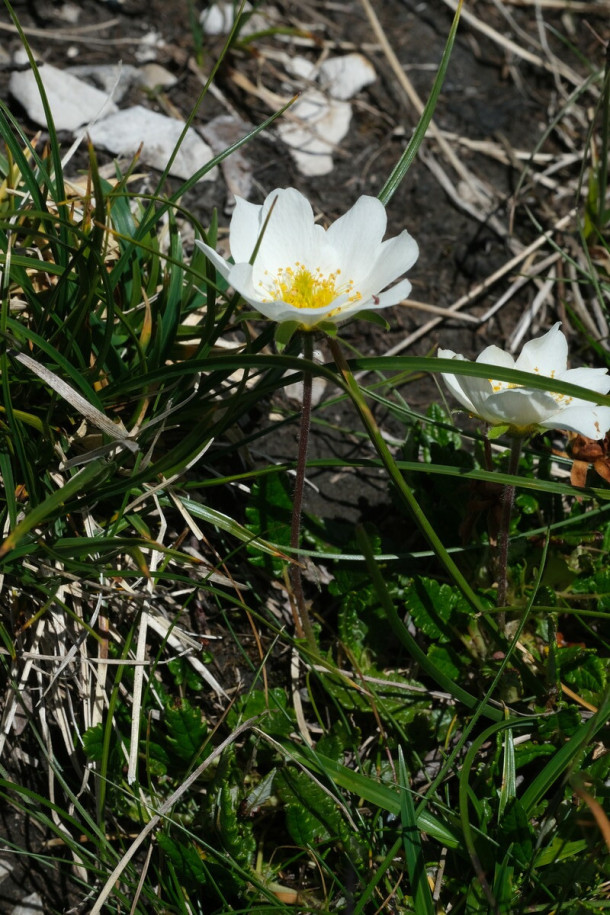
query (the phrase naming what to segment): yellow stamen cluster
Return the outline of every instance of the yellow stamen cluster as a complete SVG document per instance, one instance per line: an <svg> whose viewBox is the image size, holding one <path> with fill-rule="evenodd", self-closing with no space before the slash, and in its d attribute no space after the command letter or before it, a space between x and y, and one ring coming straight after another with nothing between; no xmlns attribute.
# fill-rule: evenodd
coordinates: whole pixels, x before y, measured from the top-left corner
<svg viewBox="0 0 610 915"><path fill-rule="evenodd" d="M489 381L492 386L493 393L497 393L506 390L522 388L523 385L495 380L490 378ZM567 406L573 399L571 396L549 391L548 394L555 400L557 404L563 407ZM548 378L554 378L556 373L554 369L548 374ZM541 374L539 369L536 365L533 370L533 373Z"/></svg>
<svg viewBox="0 0 610 915"><path fill-rule="evenodd" d="M522 385L489 379L490 384L492 385L492 389L495 394L501 391L519 388L523 386Z"/></svg>
<svg viewBox="0 0 610 915"><path fill-rule="evenodd" d="M312 271L297 261L293 267L280 268L275 276L269 278L269 272L265 271L265 280L260 282L259 286L265 294L264 302L280 301L299 309L319 309L327 307L341 295L348 294L350 303L358 301L362 298L360 291L352 294L354 281L340 282L340 269L325 276L319 268Z"/></svg>

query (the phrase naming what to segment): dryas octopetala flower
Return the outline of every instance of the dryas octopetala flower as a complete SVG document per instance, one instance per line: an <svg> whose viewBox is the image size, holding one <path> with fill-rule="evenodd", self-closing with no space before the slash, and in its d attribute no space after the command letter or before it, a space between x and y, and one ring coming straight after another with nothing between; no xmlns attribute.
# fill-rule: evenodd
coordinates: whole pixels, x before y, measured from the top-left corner
<svg viewBox="0 0 610 915"><path fill-rule="evenodd" d="M443 377L450 391L471 414L494 426L507 426L510 434L521 436L535 432L541 428L570 430L595 440L601 439L610 427L610 407L602 406L577 398L497 380L454 375L443 373ZM537 374L576 385L606 395L610 389L610 377L605 368L567 368L568 345L558 322L544 335L526 343L517 359L494 345L487 347L475 361ZM439 349L438 357L461 360L465 358L448 350Z"/></svg>
<svg viewBox="0 0 610 915"><path fill-rule="evenodd" d="M229 238L233 265L225 261L214 249L202 242L197 243L224 278L253 308L266 317L277 322L295 322L301 329L310 330L324 322L338 324L359 312L393 306L408 295L412 285L405 279L386 290L387 286L409 269L418 257L418 245L405 229L396 237L383 242L387 221L385 208L377 198L361 196L353 207L327 229L315 224L313 211L307 199L294 188L274 190L260 207L239 198L231 221Z"/></svg>

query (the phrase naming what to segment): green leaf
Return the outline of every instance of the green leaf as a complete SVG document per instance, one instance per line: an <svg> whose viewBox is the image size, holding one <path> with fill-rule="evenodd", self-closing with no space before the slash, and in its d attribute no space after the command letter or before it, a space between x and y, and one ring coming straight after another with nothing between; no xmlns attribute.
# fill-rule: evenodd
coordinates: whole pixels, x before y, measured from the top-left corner
<svg viewBox="0 0 610 915"><path fill-rule="evenodd" d="M430 637L441 642L447 642L451 640L452 634L451 628L448 624L455 613L460 612L468 613L468 605L457 588L434 580L417 576L412 581L405 590L405 604L417 628Z"/></svg>
<svg viewBox="0 0 610 915"><path fill-rule="evenodd" d="M402 750L399 746L398 772L400 783L400 816L403 835L403 845L409 878L416 911L419 915L434 915L435 908L428 880L420 833L418 825L410 787L408 773Z"/></svg>
<svg viewBox="0 0 610 915"><path fill-rule="evenodd" d="M285 805L286 825L294 842L305 847L310 847L323 840L338 839L345 834L347 826L338 811L336 802L305 772L289 768L279 774L277 782L278 794Z"/></svg>
<svg viewBox="0 0 610 915"><path fill-rule="evenodd" d="M294 727L294 719L292 711L288 709L288 701L285 691L280 687L276 687L267 691L255 690L246 696L239 698L227 715L228 724L234 728L243 720L264 715L264 722L263 726L265 733L276 737L289 736Z"/></svg>
<svg viewBox="0 0 610 915"><path fill-rule="evenodd" d="M516 772L513 731L509 729L504 734L503 761L502 782L499 799L498 812L498 820L502 820L505 811L508 803L512 802L516 796Z"/></svg>
<svg viewBox="0 0 610 915"><path fill-rule="evenodd" d="M519 510L521 512L526 515L534 515L539 509L539 501L531 493L520 493L515 500L515 504Z"/></svg>
<svg viewBox="0 0 610 915"><path fill-rule="evenodd" d="M185 686L195 692L201 691L204 686L204 681L195 671L187 659L182 657L171 659L168 663L168 668L174 679L176 686L180 687Z"/></svg>
<svg viewBox="0 0 610 915"><path fill-rule="evenodd" d="M217 801L217 813L216 822L219 829L221 841L226 850L237 863L247 867L251 866L253 857L256 847L256 843L250 822L241 818L239 812L242 797L241 790L236 786L232 786L226 783L221 786Z"/></svg>
<svg viewBox="0 0 610 915"><path fill-rule="evenodd" d="M451 447L458 449L461 447L462 438L455 428L451 418L439 404L434 403L429 406L426 412L426 416L432 421L431 423L421 424L421 433L430 439L435 441L444 449Z"/></svg>
<svg viewBox="0 0 610 915"><path fill-rule="evenodd" d="M25 535L35 528L48 522L64 507L65 503L74 498L83 491L90 492L106 478L114 468L114 464L103 459L99 459L85 466L73 476L62 486L29 511L8 536L0 547L0 556L3 556L18 545Z"/></svg>
<svg viewBox="0 0 610 915"><path fill-rule="evenodd" d="M355 771L342 764L322 755L316 751L308 750L297 745L284 742L283 748L287 758L295 760L332 781L337 785L351 792L361 799L395 815L400 815L400 798L396 788L385 785L377 779ZM419 829L449 848L457 848L461 846L461 838L455 830L426 809L419 814L417 821Z"/></svg>
<svg viewBox="0 0 610 915"><path fill-rule="evenodd" d="M277 324L274 333L275 342L279 352L281 352L290 342L292 338L298 331L300 326L299 322L293 321L288 321Z"/></svg>
<svg viewBox="0 0 610 915"><path fill-rule="evenodd" d="M535 836L527 815L520 801L515 798L507 804L499 823L499 834L505 847L510 847L515 860L524 868L530 864L533 852Z"/></svg>
<svg viewBox="0 0 610 915"><path fill-rule="evenodd" d="M427 655L430 660L435 666L439 670L446 676L451 678L457 680L463 668L459 656L450 646L444 646L433 643L428 650Z"/></svg>
<svg viewBox="0 0 610 915"><path fill-rule="evenodd" d="M200 751L208 732L208 727L199 709L193 707L185 698L176 700L174 705L166 708L164 719L167 735L167 744L180 759L190 763Z"/></svg>
<svg viewBox="0 0 610 915"><path fill-rule="evenodd" d="M289 546L291 535L292 507L292 487L286 475L282 473L263 475L253 484L249 503L246 508L247 527L255 536L265 538L280 546ZM283 566L283 562L253 548L249 550L252 564L265 567L271 572L279 573Z"/></svg>
<svg viewBox="0 0 610 915"><path fill-rule="evenodd" d="M83 745L86 753L89 758L97 762L101 761L103 757L104 733L104 726L101 722L96 725L86 730L83 736Z"/></svg>
<svg viewBox="0 0 610 915"><path fill-rule="evenodd" d="M208 878L204 863L205 853L192 842L185 837L175 841L166 831L162 830L156 836L157 844L172 862L183 883L205 884Z"/></svg>
<svg viewBox="0 0 610 915"><path fill-rule="evenodd" d="M497 424L499 425L491 426L487 431L487 436L489 440L495 440L501 437L506 435L510 430L510 426L506 424Z"/></svg>
<svg viewBox="0 0 610 915"><path fill-rule="evenodd" d="M561 680L573 690L586 699L595 699L603 690L607 681L607 662L594 651L574 646L563 648L557 651L557 664Z"/></svg>

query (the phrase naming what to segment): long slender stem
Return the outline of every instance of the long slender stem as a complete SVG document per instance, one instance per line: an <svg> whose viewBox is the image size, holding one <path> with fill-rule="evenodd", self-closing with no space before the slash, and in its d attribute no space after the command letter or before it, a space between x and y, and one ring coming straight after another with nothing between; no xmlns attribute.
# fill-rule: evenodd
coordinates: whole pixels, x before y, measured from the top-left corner
<svg viewBox="0 0 610 915"><path fill-rule="evenodd" d="M499 535L498 537L497 572L498 583L497 598L497 605L500 609L507 605L508 582L508 560L509 534L516 486L507 484L503 488ZM513 476L517 475L523 440L521 436L514 436L511 440L511 446L508 471ZM504 632L505 624L505 616L502 610L499 620L500 629Z"/></svg>
<svg viewBox="0 0 610 915"><path fill-rule="evenodd" d="M336 365L343 377L351 397L358 411L373 444L390 477L419 527L451 578L460 589L473 608L484 615L483 606L474 591L449 554L428 520L398 467L379 430L373 415L366 402L343 354L338 341L330 336L328 340Z"/></svg>
<svg viewBox="0 0 610 915"><path fill-rule="evenodd" d="M312 372L306 369L303 373L303 393L294 494L292 514L290 546L295 550L299 550L303 500L312 405ZM316 640L304 595L300 562L296 562L290 566L290 580L296 608L295 625L299 636L304 636L310 648L317 652ZM311 333L304 333L303 338L303 351L304 359L311 363L313 356L313 341Z"/></svg>

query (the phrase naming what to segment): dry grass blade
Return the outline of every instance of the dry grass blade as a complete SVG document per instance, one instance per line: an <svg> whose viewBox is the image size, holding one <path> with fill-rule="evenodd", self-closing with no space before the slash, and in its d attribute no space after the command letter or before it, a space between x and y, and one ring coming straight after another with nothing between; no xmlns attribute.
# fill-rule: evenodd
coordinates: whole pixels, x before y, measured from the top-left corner
<svg viewBox="0 0 610 915"><path fill-rule="evenodd" d="M517 267L531 255L545 244L557 232L563 230L573 219L576 212L572 211L556 223L554 227L541 235L533 242L508 261L500 268L466 293L446 309L446 317L450 317L459 310L473 303L490 289L503 277ZM442 322L443 318L438 317L419 328L402 341L388 351L386 355L394 355L407 349L415 342L426 335ZM480 320L482 321L489 317L489 313Z"/></svg>
<svg viewBox="0 0 610 915"><path fill-rule="evenodd" d="M558 73L569 82L576 86L580 86L583 81L582 77L565 64L559 61L550 62L542 56L529 51L524 47L503 35L466 9L462 13L462 19L474 28L517 57L527 61L553 74ZM457 0L442 0L454 13L458 5Z"/></svg>
<svg viewBox="0 0 610 915"><path fill-rule="evenodd" d="M91 910L89 915L99 915L115 884L146 838L167 815L174 805L190 788L210 765L221 756L225 749L233 743L246 731L252 728L258 718L251 718L238 727L223 741L212 752L170 796L152 817L125 853L104 885L96 902Z"/></svg>
<svg viewBox="0 0 610 915"><path fill-rule="evenodd" d="M139 446L129 435L121 420L114 422L98 409L90 404L81 394L44 366L32 358L23 353L11 350L9 355L32 371L69 403L75 409L90 422L110 437L132 452L139 450Z"/></svg>
<svg viewBox="0 0 610 915"><path fill-rule="evenodd" d="M419 117L423 114L425 105L401 65L384 31L370 0L361 0L362 5L391 68L400 86ZM486 186L470 172L445 139L442 132L432 119L428 128L430 136L437 142L443 156L469 188L470 193L483 209L488 212L494 196L492 190Z"/></svg>

